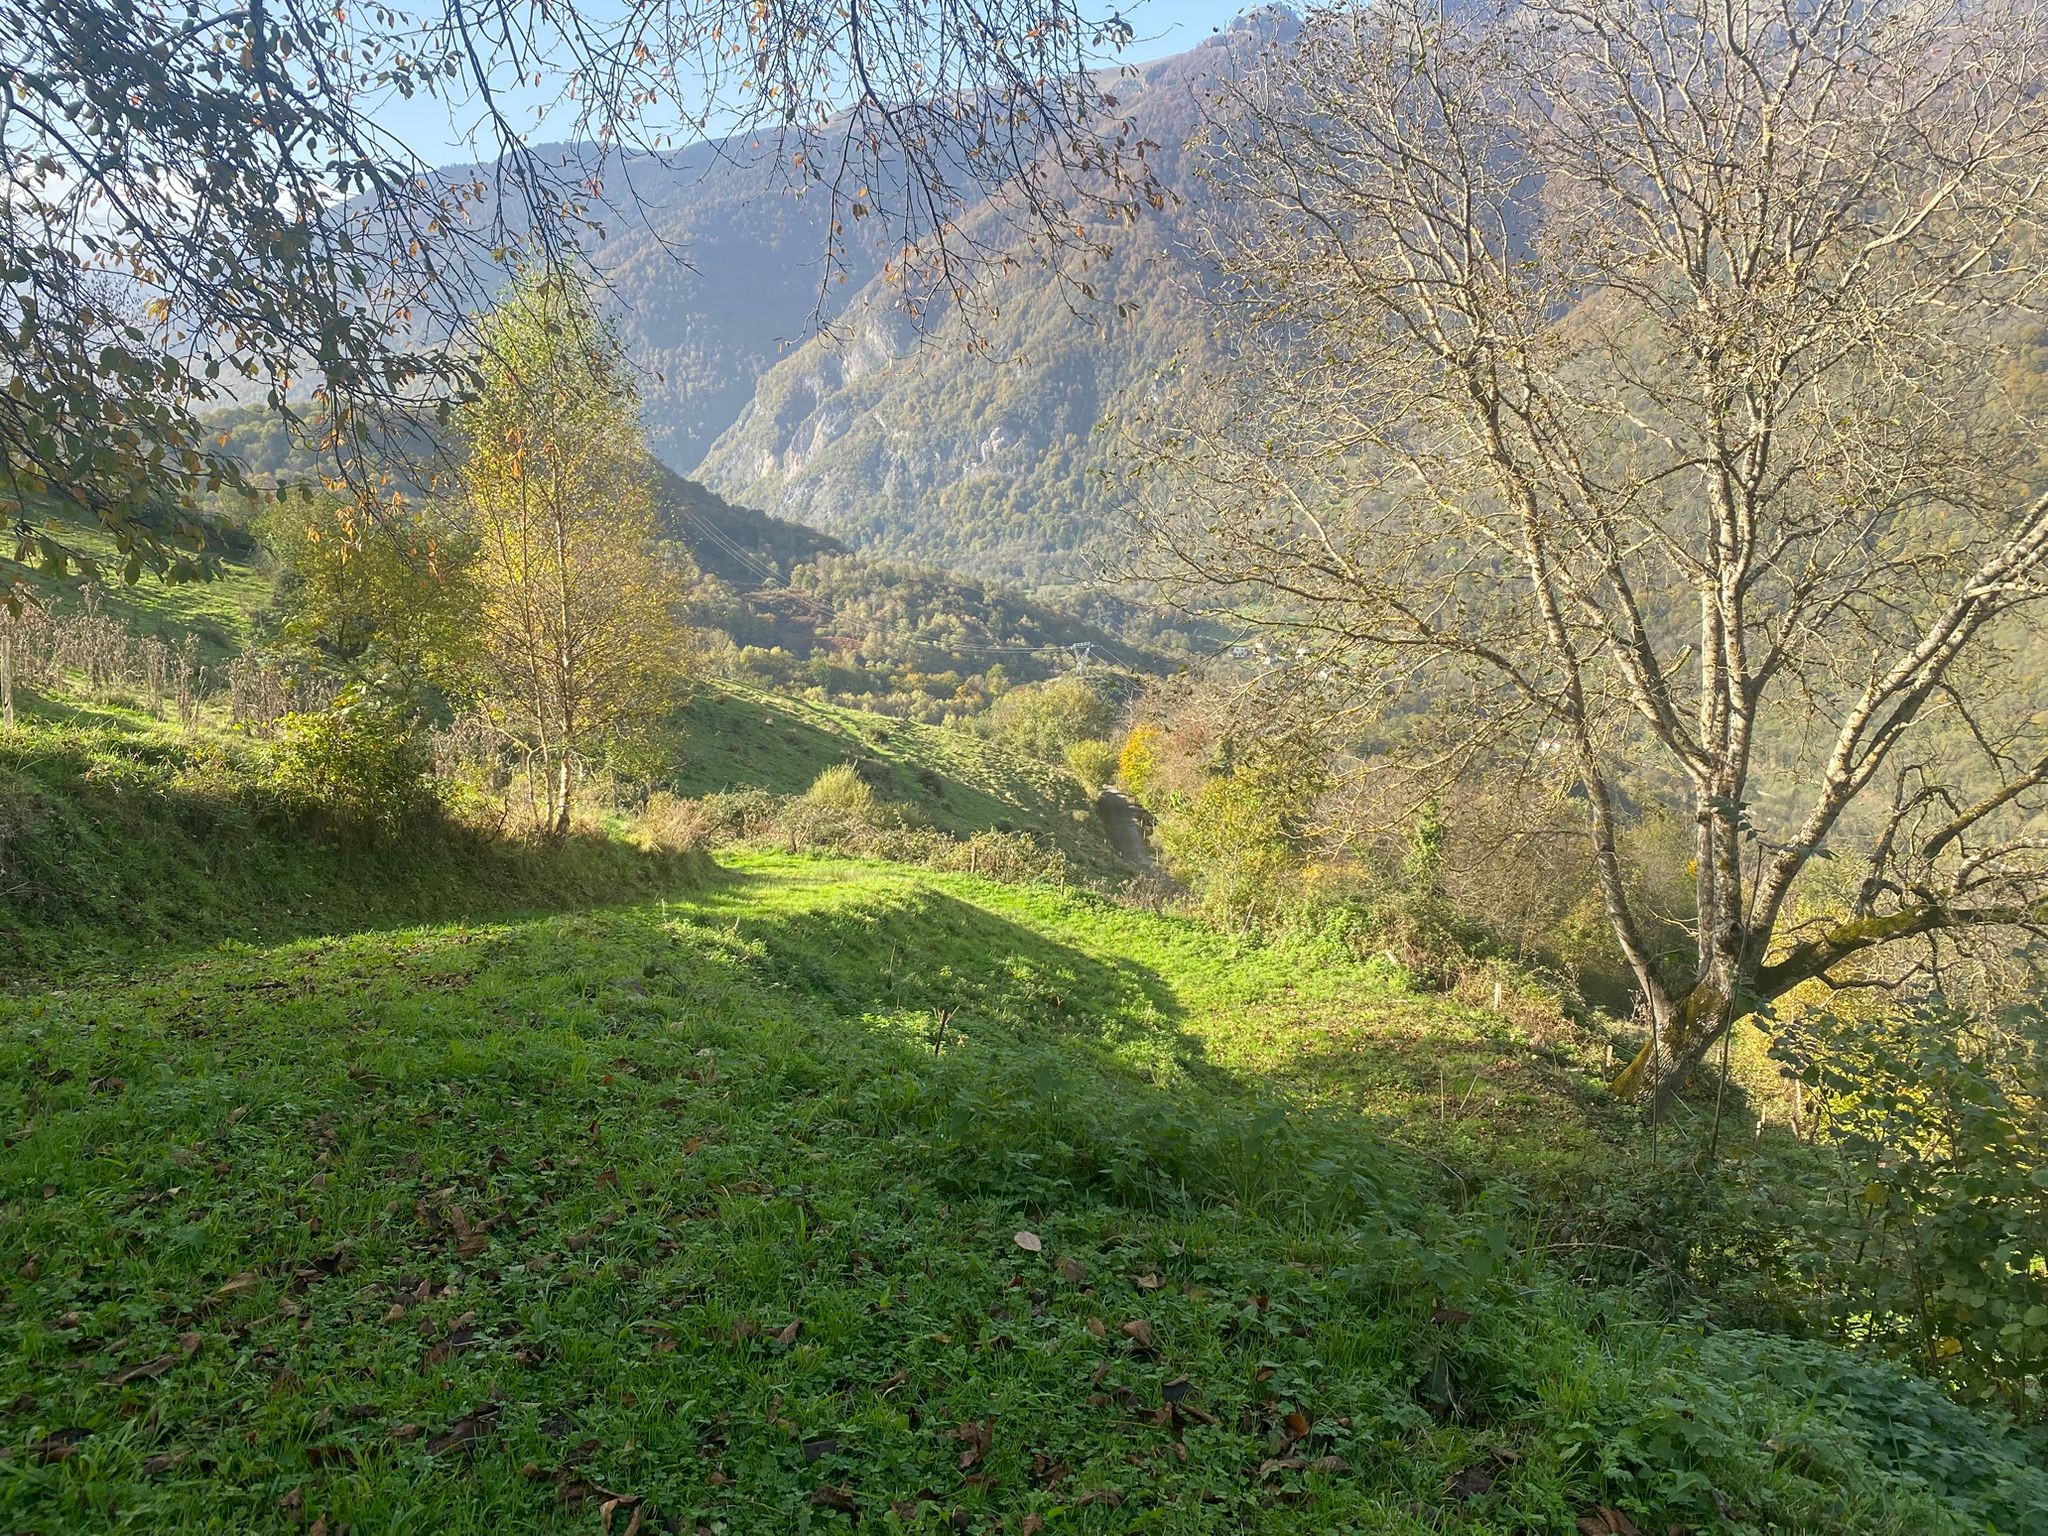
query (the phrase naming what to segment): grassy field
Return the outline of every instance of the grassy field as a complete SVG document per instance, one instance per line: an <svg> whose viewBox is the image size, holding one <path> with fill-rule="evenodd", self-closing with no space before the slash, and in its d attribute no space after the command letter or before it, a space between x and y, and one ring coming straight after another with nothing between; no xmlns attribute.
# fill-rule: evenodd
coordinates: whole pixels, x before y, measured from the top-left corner
<svg viewBox="0 0 2048 1536"><path fill-rule="evenodd" d="M108 577L101 594L107 612L120 620L135 638L156 637L176 646L188 632L199 639L203 664L218 666L250 644L253 618L270 600L273 578L268 570L247 560L222 558L217 579L171 586L146 573L134 585L123 585L119 576L121 561L112 540L95 528L66 529L64 541L85 554L104 562ZM75 608L80 600L77 576L54 578L32 569L24 574L30 590L62 611Z"/></svg>
<svg viewBox="0 0 2048 1536"><path fill-rule="evenodd" d="M1032 833L1057 847L1082 871L1121 879L1129 876L1079 785L1066 771L1022 757L966 732L768 695L734 685L711 683L702 688L682 717L683 749L672 782L677 793L694 796L753 786L781 794L801 794L826 767L856 762L879 797L904 805L919 820L958 837L989 829Z"/></svg>
<svg viewBox="0 0 2048 1536"><path fill-rule="evenodd" d="M1384 972L1312 946L1261 948L1097 899L880 866L757 855L671 879L636 902L407 924L359 915L327 934L153 956L120 975L20 986L0 1001L0 1447L0 1524L25 1531L608 1531L1564 1531L1930 1532L2040 1529L2048 1486L2012 1443L1914 1383L1815 1346L1672 1325L1526 1258L1496 1115L1531 1097L1593 1157L1603 1131L1568 1071L1494 1021L1402 993ZM1421 1030L1445 1041L1446 1084L1421 1069ZM1436 1162L1402 1149L1427 1128Z"/></svg>

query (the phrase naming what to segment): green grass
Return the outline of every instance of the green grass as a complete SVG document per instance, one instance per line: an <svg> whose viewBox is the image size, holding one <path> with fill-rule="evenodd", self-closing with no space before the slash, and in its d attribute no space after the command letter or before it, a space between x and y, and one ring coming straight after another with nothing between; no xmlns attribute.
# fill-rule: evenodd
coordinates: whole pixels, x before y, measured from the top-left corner
<svg viewBox="0 0 2048 1536"><path fill-rule="evenodd" d="M1294 1057L1241 1020L1283 984L1331 1030L1354 1004L1359 1057L1402 1006L1384 974L1298 949L1256 950L1175 919L905 869L752 855L718 879L631 906L357 932L185 955L128 978L21 991L0 1006L0 1341L0 1513L13 1529L172 1530L597 1531L612 1497L611 1529L830 1530L902 1530L1196 1531L1563 1532L1602 1506L1628 1510L1642 1529L1928 1533L2039 1519L2048 1490L2011 1444L1918 1386L1815 1347L1673 1327L1516 1256L1512 1213L1399 1152L1365 1111L1334 1063L1298 1097L1263 1082Z"/></svg>
<svg viewBox="0 0 2048 1536"><path fill-rule="evenodd" d="M199 639L203 664L216 668L251 643L254 617L269 601L273 584L271 572L250 560L221 558L216 579L172 585L146 573L132 586L120 581L121 560L112 539L96 528L65 528L63 542L103 563L109 577L103 588L104 610L121 621L135 639L154 637L176 646L188 632ZM74 573L58 579L30 567L19 572L31 592L65 612L77 608L81 581Z"/></svg>
<svg viewBox="0 0 2048 1536"><path fill-rule="evenodd" d="M0 1530L543 1532L862 1530L1565 1533L1617 1509L1644 1531L1888 1534L2048 1530L2048 1483L2018 1441L1918 1382L1819 1345L1684 1324L1537 1256L1553 1213L1610 1160L1626 1127L1564 1052L1312 938L1259 943L1097 897L858 861L729 853L721 870L594 840L532 849L436 825L385 848L328 844L266 797L255 754L132 725L24 731L0 749L0 1294Z"/></svg>
<svg viewBox="0 0 2048 1536"><path fill-rule="evenodd" d="M1112 878L1129 877L1078 782L1062 769L1020 756L970 733L828 705L789 700L731 684L711 683L702 688L683 715L681 760L672 778L676 792L693 796L740 788L762 788L778 794L801 794L826 767L856 761L880 798L907 806L916 818L957 837L991 829L1031 833L1063 852L1082 871Z"/></svg>
<svg viewBox="0 0 2048 1536"><path fill-rule="evenodd" d="M622 900L687 877L693 859L649 859L614 841L591 836L527 846L450 822L430 822L391 844L331 840L268 790L262 747L219 732L192 736L128 710L81 705L64 707L61 719L0 736L0 981L101 970L194 947L266 943L382 923L493 916L515 911Z"/></svg>

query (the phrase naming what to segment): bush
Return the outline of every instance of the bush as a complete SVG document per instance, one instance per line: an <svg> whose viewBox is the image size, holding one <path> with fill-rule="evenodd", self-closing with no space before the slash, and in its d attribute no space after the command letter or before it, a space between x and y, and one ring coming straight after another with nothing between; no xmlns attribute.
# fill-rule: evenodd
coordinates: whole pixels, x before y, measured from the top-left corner
<svg viewBox="0 0 2048 1536"><path fill-rule="evenodd" d="M1937 1002L1848 1019L1832 1011L1795 1016L1781 1028L1772 1053L1798 1073L1807 1088L1813 1137L1841 1160L1833 1189L1813 1191L1828 1229L1811 1233L1814 1248L1829 1257L1816 1300L1834 1331L1913 1359L1969 1399L1999 1401L2018 1415L2048 1417L2042 1382L2048 1374L2048 1022L2037 1008L1982 1022Z"/></svg>
<svg viewBox="0 0 2048 1536"><path fill-rule="evenodd" d="M1119 767L1119 755L1115 747L1106 740L1090 739L1071 744L1065 751L1065 764L1091 795L1097 793L1116 778Z"/></svg>
<svg viewBox="0 0 2048 1536"><path fill-rule="evenodd" d="M714 839L715 821L702 802L690 800L665 791L655 791L632 820L632 839L637 845L651 852L680 853L702 848Z"/></svg>
<svg viewBox="0 0 2048 1536"><path fill-rule="evenodd" d="M1083 678L1069 676L1042 683L1017 687L1002 695L984 718L985 734L1020 754L1051 763L1063 762L1068 748L1076 743L1106 737L1113 727L1115 710L1108 696Z"/></svg>
<svg viewBox="0 0 2048 1536"><path fill-rule="evenodd" d="M438 807L431 779L432 755L427 743L406 723L387 711L363 707L283 716L270 774L273 788L295 810L326 820L333 826L380 839L390 837Z"/></svg>
<svg viewBox="0 0 2048 1536"><path fill-rule="evenodd" d="M832 813L858 825L877 826L890 819L882 803L854 765L843 763L828 768L819 774L802 798L807 808L817 812Z"/></svg>
<svg viewBox="0 0 2048 1536"><path fill-rule="evenodd" d="M1156 814L1165 808L1160 794L1162 733L1158 726L1142 723L1129 733L1119 755L1117 777L1132 796Z"/></svg>

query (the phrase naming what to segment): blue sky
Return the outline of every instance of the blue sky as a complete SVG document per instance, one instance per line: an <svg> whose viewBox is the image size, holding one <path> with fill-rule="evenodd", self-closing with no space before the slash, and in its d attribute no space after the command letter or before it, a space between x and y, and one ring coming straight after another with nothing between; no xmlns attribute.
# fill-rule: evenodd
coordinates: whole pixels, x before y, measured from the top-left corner
<svg viewBox="0 0 2048 1536"><path fill-rule="evenodd" d="M1130 62L1140 62L1191 49L1245 8L1245 0L1132 0L1123 7L1137 31L1138 40L1124 57ZM441 102L422 97L407 101L394 97L377 107L378 121L428 162L438 164L470 157L466 141L473 114L451 111ZM530 133L535 138L560 137L567 124L551 133L549 121L538 121Z"/></svg>

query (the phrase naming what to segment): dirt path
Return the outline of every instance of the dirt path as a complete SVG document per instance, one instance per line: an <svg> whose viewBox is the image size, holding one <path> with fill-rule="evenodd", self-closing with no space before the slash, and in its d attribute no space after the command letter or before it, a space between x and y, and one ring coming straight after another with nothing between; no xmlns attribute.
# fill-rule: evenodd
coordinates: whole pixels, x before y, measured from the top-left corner
<svg viewBox="0 0 2048 1536"><path fill-rule="evenodd" d="M1103 823L1119 857L1140 873L1162 881L1166 877L1153 852L1148 833L1152 817L1126 793L1114 787L1104 787L1095 804L1096 813Z"/></svg>

